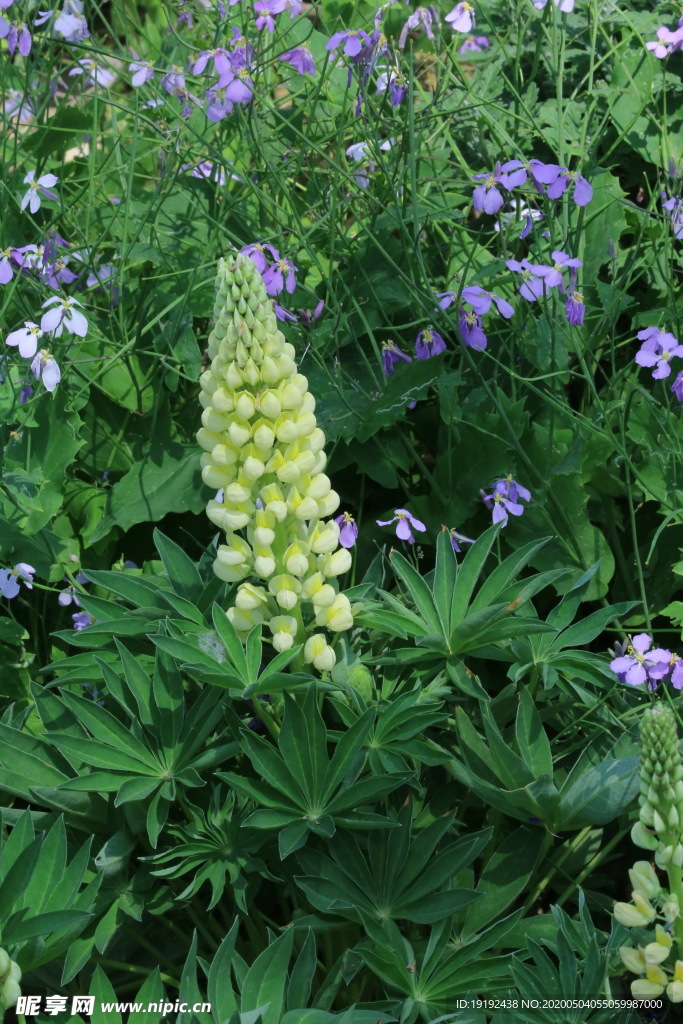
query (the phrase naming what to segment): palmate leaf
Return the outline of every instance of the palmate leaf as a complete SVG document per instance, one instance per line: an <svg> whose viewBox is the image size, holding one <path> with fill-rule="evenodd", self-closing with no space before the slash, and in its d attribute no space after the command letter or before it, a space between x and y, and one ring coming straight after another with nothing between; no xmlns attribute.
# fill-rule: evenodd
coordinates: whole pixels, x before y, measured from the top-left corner
<svg viewBox="0 0 683 1024"><path fill-rule="evenodd" d="M257 808L245 822L245 826L280 830L280 855L282 859L306 843L310 831L328 837L334 834L337 826L362 829L380 826L393 827L396 823L375 813L371 816L361 810L367 804L371 804L411 779L412 773L391 773L359 779L365 759L358 757L375 716L375 709L369 709L339 738L331 759L327 751L328 737L317 703L316 690L310 686L301 707L285 692L285 711L277 749L270 742L237 724L240 743L260 779L253 779L234 773L218 773L220 778L257 804Z"/></svg>

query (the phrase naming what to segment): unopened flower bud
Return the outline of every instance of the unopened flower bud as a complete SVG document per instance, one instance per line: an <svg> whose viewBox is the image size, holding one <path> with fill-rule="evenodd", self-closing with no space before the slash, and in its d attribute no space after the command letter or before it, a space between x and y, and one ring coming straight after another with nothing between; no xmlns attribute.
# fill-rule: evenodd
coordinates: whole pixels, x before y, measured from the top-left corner
<svg viewBox="0 0 683 1024"><path fill-rule="evenodd" d="M646 861L637 861L629 871L629 876L631 883L633 889L641 892L649 899L655 899L661 893L661 886L656 872L652 864Z"/></svg>
<svg viewBox="0 0 683 1024"><path fill-rule="evenodd" d="M324 634L313 634L306 642L304 649L304 657L307 663L312 663L320 671L331 671L336 662L334 650L328 645Z"/></svg>
<svg viewBox="0 0 683 1024"><path fill-rule="evenodd" d="M646 972L646 977L639 979L631 983L631 993L635 998L644 999L656 998L663 993L668 981L667 977L663 970L659 967L653 966L648 966Z"/></svg>
<svg viewBox="0 0 683 1024"><path fill-rule="evenodd" d="M623 946L619 948L619 955L622 961L628 970L638 975L644 975L647 967L645 959L641 952L631 947Z"/></svg>

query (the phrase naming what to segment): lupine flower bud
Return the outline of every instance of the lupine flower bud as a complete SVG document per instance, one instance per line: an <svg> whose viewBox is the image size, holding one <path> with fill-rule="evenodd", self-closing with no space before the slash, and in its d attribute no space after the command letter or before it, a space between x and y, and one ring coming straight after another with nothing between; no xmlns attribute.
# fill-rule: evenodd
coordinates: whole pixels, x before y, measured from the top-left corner
<svg viewBox="0 0 683 1024"><path fill-rule="evenodd" d="M219 545L213 570L227 583L239 583L235 606L227 612L235 628L243 634L260 622L268 622L276 650L283 651L304 641L304 659L320 671L329 671L335 664L335 654L322 632L306 638L304 633L315 624L337 632L351 628L354 620L349 602L328 580L346 571L352 565L349 552L339 546L339 524L321 521L338 509L339 498L325 473L324 435L316 423L314 397L309 393L307 377L297 372L294 349L281 333L261 276L252 260L240 254L219 261L213 329L207 342L211 367L200 376L202 417L197 439L204 452L201 460L203 481L210 487L223 490L222 500L211 500L206 507L210 520L226 533L226 543ZM249 576L263 582L264 586L245 581ZM245 529L246 538L235 533ZM301 607L308 600L313 608Z"/></svg>
<svg viewBox="0 0 683 1024"><path fill-rule="evenodd" d="M629 971L638 975L644 975L647 967L647 964L641 951L630 947L623 946L619 948L619 955L622 961Z"/></svg>
<svg viewBox="0 0 683 1024"><path fill-rule="evenodd" d="M631 894L635 905L619 902L615 903L614 910L614 916L618 922L627 927L638 927L650 924L656 916L656 912L645 896L636 891Z"/></svg>
<svg viewBox="0 0 683 1024"><path fill-rule="evenodd" d="M651 900L657 898L662 890L657 874L652 864L646 861L637 861L629 871L629 876L631 883L633 889L638 891Z"/></svg>
<svg viewBox="0 0 683 1024"><path fill-rule="evenodd" d="M355 689L366 702L370 702L372 698L374 689L372 672L365 665L359 663L350 668L348 679L349 684Z"/></svg>
<svg viewBox="0 0 683 1024"><path fill-rule="evenodd" d="M5 1009L15 1006L21 993L20 983L22 975L19 965L12 960L4 949L0 947L0 1018L4 1013Z"/></svg>
<svg viewBox="0 0 683 1024"><path fill-rule="evenodd" d="M648 999L655 998L663 993L668 981L667 977L663 970L657 966L648 966L646 970L646 977L639 979L631 983L631 990L633 997L641 999Z"/></svg>

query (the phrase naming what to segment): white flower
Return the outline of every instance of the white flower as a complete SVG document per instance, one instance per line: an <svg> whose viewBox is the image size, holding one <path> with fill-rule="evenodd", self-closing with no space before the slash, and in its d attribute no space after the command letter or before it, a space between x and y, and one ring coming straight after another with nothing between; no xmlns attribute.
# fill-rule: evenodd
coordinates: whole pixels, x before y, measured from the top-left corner
<svg viewBox="0 0 683 1024"><path fill-rule="evenodd" d="M57 194L51 191L51 187L57 183L58 177L50 173L43 175L35 180L35 170L28 173L23 180L25 184L29 184L29 187L22 199L20 207L23 212L28 204L31 213L35 213L40 208L41 202L41 196L48 199L57 200L58 198Z"/></svg>
<svg viewBox="0 0 683 1024"><path fill-rule="evenodd" d="M82 308L82 304L74 298L62 299L55 295L42 304L42 308L55 304L52 309L48 310L41 318L41 327L43 331L53 331L55 337L60 337L64 328L70 333L81 337L85 337L88 329L88 323L84 315L73 307L78 306Z"/></svg>
<svg viewBox="0 0 683 1024"><path fill-rule="evenodd" d="M54 391L61 378L61 371L56 361L52 355L45 350L41 350L36 355L31 364L31 369L37 380L42 380L46 390L50 392Z"/></svg>
<svg viewBox="0 0 683 1024"><path fill-rule="evenodd" d="M30 321L26 321L24 327L10 333L6 339L6 344L13 346L18 346L20 355L25 358L31 358L36 354L38 341L43 335L43 330L36 324Z"/></svg>

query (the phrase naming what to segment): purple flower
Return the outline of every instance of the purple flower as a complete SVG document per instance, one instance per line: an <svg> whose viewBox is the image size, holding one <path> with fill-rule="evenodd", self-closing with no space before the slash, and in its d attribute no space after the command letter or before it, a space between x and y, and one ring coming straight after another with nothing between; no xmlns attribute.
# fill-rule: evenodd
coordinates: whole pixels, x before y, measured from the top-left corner
<svg viewBox="0 0 683 1024"><path fill-rule="evenodd" d="M280 257L278 250L268 243L252 243L242 248L240 252L250 258L255 265L260 274L263 276L268 268L268 264L266 259L265 250L268 250L273 260L279 261Z"/></svg>
<svg viewBox="0 0 683 1024"><path fill-rule="evenodd" d="M665 191L661 193L662 203L662 208L669 212L672 226L674 233L674 237L678 240L683 239L683 199L677 196L673 196L667 200Z"/></svg>
<svg viewBox="0 0 683 1024"><path fill-rule="evenodd" d="M587 205L591 200L593 196L593 191L592 187L584 177L574 171L569 171L565 168L561 168L560 172L555 181L548 185L546 192L547 198L555 199L563 195L569 185L573 184L574 188L573 197L575 204L580 207Z"/></svg>
<svg viewBox="0 0 683 1024"><path fill-rule="evenodd" d="M334 51L343 43L343 51L345 55L352 57L357 56L362 50L364 45L367 46L370 42L370 38L366 32L362 30L345 30L334 33L326 45L327 51Z"/></svg>
<svg viewBox="0 0 683 1024"><path fill-rule="evenodd" d="M79 631L88 627L96 621L94 617L88 612L83 611L72 615L73 625L74 630Z"/></svg>
<svg viewBox="0 0 683 1024"><path fill-rule="evenodd" d="M434 34L432 28L432 23L438 23L438 14L434 6L431 4L429 8L419 7L410 15L404 24L398 42L398 46L401 50L404 48L410 31L417 28L422 24L428 39L434 41Z"/></svg>
<svg viewBox="0 0 683 1024"><path fill-rule="evenodd" d="M297 269L291 260L278 257L277 261L268 268L263 275L263 279L268 295L273 296L279 295L285 288L290 294L294 292L296 287L296 276Z"/></svg>
<svg viewBox="0 0 683 1024"><path fill-rule="evenodd" d="M610 668L619 677L620 681L633 686L641 685L648 681L648 689L655 689L658 681L668 674L672 659L671 652L661 649L649 650L653 640L646 632L633 637L627 654L617 657L610 662Z"/></svg>
<svg viewBox="0 0 683 1024"><path fill-rule="evenodd" d="M13 569L3 570L0 571L0 592L6 599L11 599L18 595L20 591L19 580L21 580L27 589L33 589L33 577L36 571L32 566L26 563L20 562L15 565Z"/></svg>
<svg viewBox="0 0 683 1024"><path fill-rule="evenodd" d="M25 23L17 21L9 22L4 17L0 16L0 38L7 38L8 50L12 56L17 48L21 56L27 57L30 52L32 43L32 38L28 27Z"/></svg>
<svg viewBox="0 0 683 1024"><path fill-rule="evenodd" d="M172 65L162 79L161 84L162 88L170 94L181 92L185 91L185 80L183 68L177 65Z"/></svg>
<svg viewBox="0 0 683 1024"><path fill-rule="evenodd" d="M25 405L33 394L33 388L30 384L25 384L22 388L20 392L19 399L21 405Z"/></svg>
<svg viewBox="0 0 683 1024"><path fill-rule="evenodd" d="M11 260L12 254L12 248L8 248L0 252L0 284L7 284L12 280L13 272Z"/></svg>
<svg viewBox="0 0 683 1024"><path fill-rule="evenodd" d="M679 402L683 402L683 370L677 376L673 384L669 390L674 393L675 396Z"/></svg>
<svg viewBox="0 0 683 1024"><path fill-rule="evenodd" d="M395 364L401 361L410 363L413 359L398 348L393 340L390 340L382 343L382 353L383 373L386 379L393 371Z"/></svg>
<svg viewBox="0 0 683 1024"><path fill-rule="evenodd" d="M153 80L154 78L153 61L135 61L130 63L129 70L132 74L131 85L137 88Z"/></svg>
<svg viewBox="0 0 683 1024"><path fill-rule="evenodd" d="M506 265L509 269L521 273L523 278L519 293L528 301L535 301L550 287L561 282L561 274L556 281L557 273L555 269L541 264L531 264L527 259L521 261L513 260L507 260ZM549 276L552 283L546 283Z"/></svg>
<svg viewBox="0 0 683 1024"><path fill-rule="evenodd" d="M82 0L64 0L62 9L55 19L53 31L66 40L72 42L78 42L90 36L87 21L83 15L83 5Z"/></svg>
<svg viewBox="0 0 683 1024"><path fill-rule="evenodd" d="M468 35L458 50L459 55L469 52L479 52L486 48L490 45L488 37Z"/></svg>
<svg viewBox="0 0 683 1024"><path fill-rule="evenodd" d="M219 47L214 49L201 51L192 66L192 71L193 75L199 75L204 71L209 61L213 62L214 72L219 76L231 68L230 55L224 47Z"/></svg>
<svg viewBox="0 0 683 1024"><path fill-rule="evenodd" d="M683 27L679 26L676 30L670 30L663 25L657 31L657 41L653 41L646 43L646 48L654 53L654 56L659 59L663 59L671 53L683 48Z"/></svg>
<svg viewBox="0 0 683 1024"><path fill-rule="evenodd" d="M56 361L52 355L45 350L40 350L35 356L31 364L31 369L37 381L42 379L43 384L48 392L54 391L61 378L61 371Z"/></svg>
<svg viewBox="0 0 683 1024"><path fill-rule="evenodd" d="M503 479L496 481L490 494L481 493L482 499L488 508L492 510L492 520L494 524L500 522L504 528L507 524L509 515L522 516L525 507L519 504L519 499L529 501L531 497L530 492L514 480L511 475Z"/></svg>
<svg viewBox="0 0 683 1024"><path fill-rule="evenodd" d="M89 86L95 85L106 88L112 85L117 76L106 68L99 65L95 60L88 58L82 58L77 61L77 66L73 68L68 72L69 76L74 76L85 74L85 80Z"/></svg>
<svg viewBox="0 0 683 1024"><path fill-rule="evenodd" d="M226 97L226 90L217 86L213 86L205 92L205 97L207 101L206 114L207 118L213 123L217 123L232 112L234 104Z"/></svg>
<svg viewBox="0 0 683 1024"><path fill-rule="evenodd" d="M449 533L453 549L456 554L461 552L460 544L465 543L471 544L476 542L474 540L460 533L454 529L449 529Z"/></svg>
<svg viewBox="0 0 683 1024"><path fill-rule="evenodd" d="M439 354L446 350L446 344L442 337L435 331L427 329L420 332L417 337L415 344L415 354L417 359L424 360Z"/></svg>
<svg viewBox="0 0 683 1024"><path fill-rule="evenodd" d="M302 44L283 53L279 58L280 62L287 62L301 75L310 74L312 75L316 73L316 69L314 61L309 48L306 44Z"/></svg>
<svg viewBox="0 0 683 1024"><path fill-rule="evenodd" d="M456 293L451 290L440 293L436 293L435 297L439 300L435 311L447 309L452 304L456 297Z"/></svg>
<svg viewBox="0 0 683 1024"><path fill-rule="evenodd" d="M387 526L397 522L396 534L399 539L406 541L411 544L415 543L415 538L412 532L411 527L420 532L426 532L426 526L421 522L412 516L408 510L396 508L394 518L386 521L376 521L378 525Z"/></svg>
<svg viewBox="0 0 683 1024"><path fill-rule="evenodd" d="M527 168L520 160L511 160L503 164L500 168L500 182L509 190L522 185L527 181Z"/></svg>
<svg viewBox="0 0 683 1024"><path fill-rule="evenodd" d="M388 72L383 72L378 75L376 86L377 95L384 93L388 87L390 96L390 104L392 108L397 108L404 100L408 90L408 85L401 73L393 69Z"/></svg>
<svg viewBox="0 0 683 1024"><path fill-rule="evenodd" d="M573 10L574 0L553 0L555 7L562 13L569 13ZM547 0L533 0L534 7L539 10L544 9L547 3Z"/></svg>
<svg viewBox="0 0 683 1024"><path fill-rule="evenodd" d="M474 311L467 312L461 307L458 323L458 329L463 342L469 347L479 351L487 349L487 337L482 327L481 317Z"/></svg>
<svg viewBox="0 0 683 1024"><path fill-rule="evenodd" d="M229 68L220 78L217 87L221 89L225 89L225 95L226 99L234 103L247 103L253 98L253 84L248 69L244 67L240 67L236 72Z"/></svg>
<svg viewBox="0 0 683 1024"><path fill-rule="evenodd" d="M575 290L570 293L565 305L566 319L571 326L582 326L584 322L585 308L582 292Z"/></svg>
<svg viewBox="0 0 683 1024"><path fill-rule="evenodd" d="M15 117L22 123L30 121L35 111L31 101L25 93L15 89L7 89L4 105L4 112L7 118L11 118Z"/></svg>
<svg viewBox="0 0 683 1024"><path fill-rule="evenodd" d="M476 21L473 6L464 0L459 3L445 16L445 20L451 24L451 28L455 31L469 34L475 26Z"/></svg>
<svg viewBox="0 0 683 1024"><path fill-rule="evenodd" d="M652 375L654 379L663 379L671 373L670 359L683 356L683 348L671 332L665 332L656 327L652 326L638 332L637 337L644 342L636 355L635 360L637 364L646 367L656 366Z"/></svg>
<svg viewBox="0 0 683 1024"><path fill-rule="evenodd" d="M339 538L339 542L342 547L349 549L355 545L359 532L358 527L354 519L349 513L346 512L333 519L340 526Z"/></svg>
<svg viewBox="0 0 683 1024"><path fill-rule="evenodd" d="M43 336L43 332L38 325L30 321L26 321L23 328L18 329L10 333L6 339L6 344L12 346L18 346L20 355L24 358L32 358L36 353L39 339Z"/></svg>
<svg viewBox="0 0 683 1024"><path fill-rule="evenodd" d="M573 271L584 265L581 260L570 258L566 253L556 250L551 253L554 263L550 273L545 276L545 283L548 288L557 286L561 286L561 291L563 286L562 269L569 268Z"/></svg>
<svg viewBox="0 0 683 1024"><path fill-rule="evenodd" d="M514 314L514 309L510 303L491 292L489 292L477 285L465 287L462 292L462 299L471 306L477 315L482 316L488 312L493 301L496 306L500 315L507 319L511 318Z"/></svg>
<svg viewBox="0 0 683 1024"><path fill-rule="evenodd" d="M297 316L291 311L282 306L277 301L273 301L273 311L278 319L284 321L297 322Z"/></svg>
<svg viewBox="0 0 683 1024"><path fill-rule="evenodd" d="M54 200L58 199L57 194L51 190L53 185L57 184L58 177L50 173L43 175L36 180L35 178L36 170L27 173L22 183L30 185L22 199L20 208L23 212L28 204L31 214L36 213L41 204L41 196L47 199Z"/></svg>
<svg viewBox="0 0 683 1024"><path fill-rule="evenodd" d="M474 209L478 211L483 211L490 214L496 213L504 203L504 199L496 184L502 184L506 187L506 179L501 173L501 165L497 164L493 172L473 175L473 180L483 181L483 184L474 189L472 200Z"/></svg>

